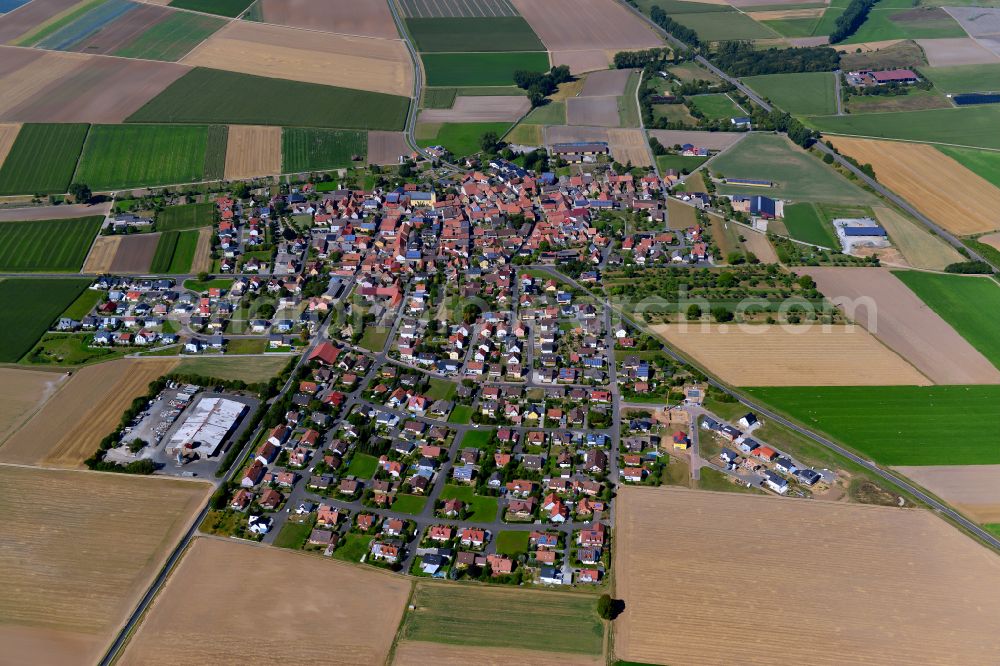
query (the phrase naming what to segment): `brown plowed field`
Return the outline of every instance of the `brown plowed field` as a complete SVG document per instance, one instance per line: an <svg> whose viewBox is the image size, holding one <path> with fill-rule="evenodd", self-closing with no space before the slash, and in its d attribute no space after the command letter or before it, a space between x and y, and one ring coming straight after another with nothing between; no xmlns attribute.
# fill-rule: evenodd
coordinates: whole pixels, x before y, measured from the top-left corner
<svg viewBox="0 0 1000 666"><path fill-rule="evenodd" d="M191 273L210 272L212 269L213 261L211 255L211 248L212 228L204 228L199 231L199 236L191 268Z"/></svg>
<svg viewBox="0 0 1000 666"><path fill-rule="evenodd" d="M277 548L267 548L219 539L202 537L195 539L152 606L126 648L121 661L123 665L273 663L277 654L284 664L381 664L386 661L409 596L411 583L403 577L365 567L354 566L308 554ZM322 640L308 640L306 627L321 628ZM246 651L247 637L253 635L253 652Z"/></svg>
<svg viewBox="0 0 1000 666"><path fill-rule="evenodd" d="M567 123L571 125L618 127L620 123L617 97L577 97L566 100Z"/></svg>
<svg viewBox="0 0 1000 666"><path fill-rule="evenodd" d="M727 132L713 132L678 130L650 130L649 135L658 139L666 147L688 143L711 150L723 150L727 149L745 137L745 133Z"/></svg>
<svg viewBox="0 0 1000 666"><path fill-rule="evenodd" d="M615 623L614 657L631 661L683 665L782 664L979 664L1000 653L1000 635L993 629L1000 614L1000 558L928 511L670 488L625 487L619 494L615 554L616 596L626 607Z"/></svg>
<svg viewBox="0 0 1000 666"><path fill-rule="evenodd" d="M52 396L66 378L66 373L28 370L12 368L0 368L0 444L27 419L31 417L40 406Z"/></svg>
<svg viewBox="0 0 1000 666"><path fill-rule="evenodd" d="M604 70L590 73L586 78L580 96L584 97L593 96L620 96L624 94L626 85L633 70L625 69L616 69L612 70Z"/></svg>
<svg viewBox="0 0 1000 666"><path fill-rule="evenodd" d="M908 264L913 267L934 270L943 270L947 265L966 260L952 246L894 210L883 206L873 208L879 222L887 231L892 242L902 254Z"/></svg>
<svg viewBox="0 0 1000 666"><path fill-rule="evenodd" d="M508 666L515 664L538 666L600 666L606 662L601 657L589 657L581 655L508 648L459 646L417 641L402 641L397 646L393 662L393 666L424 666L431 663L437 666L465 666L469 664L480 666Z"/></svg>
<svg viewBox="0 0 1000 666"><path fill-rule="evenodd" d="M424 123L467 122L512 122L516 121L529 111L531 107L528 98L524 96L507 95L509 96L457 96L451 109L425 109L420 112L420 122Z"/></svg>
<svg viewBox="0 0 1000 666"><path fill-rule="evenodd" d="M378 131L368 131L368 151L366 163L380 165L398 164L398 157L402 155L408 155L413 151L406 142L404 134L400 132Z"/></svg>
<svg viewBox="0 0 1000 666"><path fill-rule="evenodd" d="M282 131L280 127L232 125L229 129L224 174L225 179L241 179L259 176L279 174L281 170L281 141Z"/></svg>
<svg viewBox="0 0 1000 666"><path fill-rule="evenodd" d="M258 0L263 16L264 22L295 27L346 34L391 39L400 39L386 0L324 0L320 3L313 0Z"/></svg>
<svg viewBox="0 0 1000 666"><path fill-rule="evenodd" d="M0 74L0 78L5 77L25 67L30 63L42 57L45 53L44 51L26 48L13 48L0 45Z"/></svg>
<svg viewBox="0 0 1000 666"><path fill-rule="evenodd" d="M148 385L152 380L166 373L178 362L174 359L123 359L85 367L75 373L44 406L0 447L0 463L40 464L58 467L78 467L84 460L95 452L101 439L113 431L125 409L134 398L145 393Z"/></svg>
<svg viewBox="0 0 1000 666"><path fill-rule="evenodd" d="M581 142L593 141L602 142L608 142L608 128L598 127L547 126L545 129L545 140L547 144Z"/></svg>
<svg viewBox="0 0 1000 666"><path fill-rule="evenodd" d="M568 65L571 71L575 75L605 69L612 63L605 49L585 49L583 50L563 50L551 52L551 60L554 66Z"/></svg>
<svg viewBox="0 0 1000 666"><path fill-rule="evenodd" d="M109 54L129 43L150 28L164 20L176 11L160 6L143 4L133 10L127 12L119 18L101 29L89 38L73 46L72 50L84 53L103 54Z"/></svg>
<svg viewBox="0 0 1000 666"><path fill-rule="evenodd" d="M148 273L161 233L145 233L125 236L121 238L120 244L111 265L109 271L115 273Z"/></svg>
<svg viewBox="0 0 1000 666"><path fill-rule="evenodd" d="M1000 523L1000 465L956 465L952 466L902 466L895 469L929 490L977 522L982 523Z"/></svg>
<svg viewBox="0 0 1000 666"><path fill-rule="evenodd" d="M686 353L724 381L737 386L786 386L809 385L844 386L857 385L929 385L929 380L860 326L833 326L725 325L682 322L651 327L655 332Z"/></svg>
<svg viewBox="0 0 1000 666"><path fill-rule="evenodd" d="M513 0L513 4L550 51L602 49L640 49L663 46L662 42L644 22L613 0Z"/></svg>
<svg viewBox="0 0 1000 666"><path fill-rule="evenodd" d="M34 0L0 17L0 43L6 43L14 40L28 32L38 25L77 4L80 0Z"/></svg>
<svg viewBox="0 0 1000 666"><path fill-rule="evenodd" d="M1000 233L994 233L981 236L977 239L979 242L983 243L1000 250Z"/></svg>
<svg viewBox="0 0 1000 666"><path fill-rule="evenodd" d="M778 263L779 260L776 252L765 234L758 232L740 229L741 234L744 238L744 244L747 250L751 252L763 263Z"/></svg>
<svg viewBox="0 0 1000 666"><path fill-rule="evenodd" d="M880 182L908 201L938 225L958 235L964 235L1000 229L1000 219L996 213L1000 208L1000 189L954 160L929 145L902 142L832 136L828 137L839 151L873 167Z"/></svg>
<svg viewBox="0 0 1000 666"><path fill-rule="evenodd" d="M970 37L957 38L925 39L916 40L917 44L922 48L929 64L933 67L940 67L977 64L1000 64L1000 57Z"/></svg>
<svg viewBox="0 0 1000 666"><path fill-rule="evenodd" d="M225 69L242 73L359 89L405 96L411 95L413 82L412 62L402 41L338 35L286 27L239 21L234 21L218 31L182 59L185 64Z"/></svg>
<svg viewBox="0 0 1000 666"><path fill-rule="evenodd" d="M107 215L111 207L111 201L99 204L65 204L53 206L36 206L25 208L18 208L0 209L0 222L63 219L68 219L94 215Z"/></svg>
<svg viewBox="0 0 1000 666"><path fill-rule="evenodd" d="M0 89L6 89L7 78L11 78L18 91L16 95L4 96L0 103L0 119L28 122L68 122L119 123L188 71L188 67L179 64L70 53L47 52L42 58L0 81ZM9 49L0 47L0 61Z"/></svg>
<svg viewBox="0 0 1000 666"><path fill-rule="evenodd" d="M650 156L644 133L638 129L608 129L608 139L611 152L615 160L622 164L630 162L635 166L651 166Z"/></svg>
<svg viewBox="0 0 1000 666"><path fill-rule="evenodd" d="M9 123L5 124L0 124L0 165L1 167L12 147L21 128L21 124L17 123Z"/></svg>
<svg viewBox="0 0 1000 666"><path fill-rule="evenodd" d="M846 299L848 307L838 304L852 320L866 328L890 348L902 356L933 382L939 384L1000 384L1000 372L978 351L974 348L887 269L874 268L810 267L797 269L797 273L813 277L822 293L830 300Z"/></svg>
<svg viewBox="0 0 1000 666"><path fill-rule="evenodd" d="M5 651L0 659L4 664L40 664L59 666L97 663L114 635L129 614L213 487L208 483L101 473L34 469L0 466L0 484L3 488L4 537L0 543L0 639Z"/></svg>
<svg viewBox="0 0 1000 666"><path fill-rule="evenodd" d="M82 273L102 274L110 272L121 243L124 236L116 235L111 236L98 236L95 240L87 257L82 269Z"/></svg>

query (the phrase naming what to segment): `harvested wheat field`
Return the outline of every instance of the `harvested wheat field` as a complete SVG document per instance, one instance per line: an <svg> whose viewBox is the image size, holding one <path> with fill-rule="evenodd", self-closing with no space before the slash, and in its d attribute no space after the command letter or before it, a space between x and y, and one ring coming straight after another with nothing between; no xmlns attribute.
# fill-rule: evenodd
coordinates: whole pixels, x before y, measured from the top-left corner
<svg viewBox="0 0 1000 666"><path fill-rule="evenodd" d="M10 151L14 143L21 128L21 124L17 123L7 123L5 124L0 124L0 165L2 165Z"/></svg>
<svg viewBox="0 0 1000 666"><path fill-rule="evenodd" d="M958 38L922 39L915 40L922 49L931 67L941 67L978 64L1000 64L1000 57L971 37L962 37Z"/></svg>
<svg viewBox="0 0 1000 666"><path fill-rule="evenodd" d="M797 269L796 273L809 275L816 281L819 290L846 313L850 319L866 328L891 349L899 354L933 382L939 384L1000 384L1000 372L979 352L887 269L870 268L810 267Z"/></svg>
<svg viewBox="0 0 1000 666"><path fill-rule="evenodd" d="M605 49L585 49L583 50L569 50L553 51L550 56L553 66L568 65L572 74L577 75L588 72L606 69L612 63Z"/></svg>
<svg viewBox="0 0 1000 666"><path fill-rule="evenodd" d="M754 21L787 20L817 18L824 14L825 8L819 7L817 8L796 9L753 11L747 13Z"/></svg>
<svg viewBox="0 0 1000 666"><path fill-rule="evenodd" d="M861 52L869 52L876 51L896 45L903 41L902 39L892 39L886 40L847 44L835 44L830 46L841 53L848 52L853 53L860 49Z"/></svg>
<svg viewBox="0 0 1000 666"><path fill-rule="evenodd" d="M108 272L119 273L147 273L150 268L161 234L157 232L153 233L135 234L122 237L116 253Z"/></svg>
<svg viewBox="0 0 1000 666"><path fill-rule="evenodd" d="M0 584L5 592L0 597L0 643L6 647L0 661L9 664L73 665L98 662L103 652L137 602L213 487L208 483L101 473L30 469L0 465L0 484L4 489L3 507L5 539L0 540Z"/></svg>
<svg viewBox="0 0 1000 666"><path fill-rule="evenodd" d="M278 653L286 664L382 664L386 660L409 596L411 583L403 577L297 552L202 537L193 542L126 648L121 663L149 665L187 663L238 664L271 664ZM303 640L303 627L322 627L322 640ZM254 635L254 650L245 650L248 635Z"/></svg>
<svg viewBox="0 0 1000 666"><path fill-rule="evenodd" d="M413 77L412 63L403 42L332 34L287 27L240 21L233 21L217 32L182 59L185 64L223 69L249 74L408 96L412 93Z"/></svg>
<svg viewBox="0 0 1000 666"><path fill-rule="evenodd" d="M667 198L668 224L669 229L678 231L687 229L694 226L698 223L696 209L694 206L686 204L674 198Z"/></svg>
<svg viewBox="0 0 1000 666"><path fill-rule="evenodd" d="M928 379L861 327L846 325L788 325L725 325L682 322L653 326L652 330L683 351L724 381L737 386L785 386L808 385L845 386L860 385L929 385Z"/></svg>
<svg viewBox="0 0 1000 666"><path fill-rule="evenodd" d="M618 97L578 97L566 100L567 124L572 125L612 127L617 127L621 124L618 108Z"/></svg>
<svg viewBox="0 0 1000 666"><path fill-rule="evenodd" d="M669 488L625 487L619 493L615 557L616 597L623 599L626 607L615 623L614 657L637 662L683 664L937 664L984 663L1000 652L1000 637L994 625L1000 614L1000 558L927 511ZM719 635L726 619L747 628L736 637Z"/></svg>
<svg viewBox="0 0 1000 666"><path fill-rule="evenodd" d="M751 252L763 263L778 263L779 259L773 247L765 234L756 231L742 230L742 235L744 238L744 244L747 250Z"/></svg>
<svg viewBox="0 0 1000 666"><path fill-rule="evenodd" d="M894 468L947 502L976 522L985 523L1000 523L1000 465L956 465L952 466L903 466Z"/></svg>
<svg viewBox="0 0 1000 666"><path fill-rule="evenodd" d="M7 368L0 368L0 446L8 435L34 414L36 410L52 396L67 377L64 372L52 372Z"/></svg>
<svg viewBox="0 0 1000 666"><path fill-rule="evenodd" d="M961 235L985 232L997 229L1000 225L997 212L1000 208L1000 189L954 160L929 145L892 141L828 136L839 151L873 167L879 181L910 202L937 224L951 232Z"/></svg>
<svg viewBox="0 0 1000 666"><path fill-rule="evenodd" d="M93 274L101 274L110 273L115 258L119 250L120 245L124 237L119 235L111 236L98 236L95 240L86 259L81 272Z"/></svg>
<svg viewBox="0 0 1000 666"><path fill-rule="evenodd" d="M613 158L621 164L626 164L630 162L635 166L651 166L651 161L648 147L643 131L638 129L608 129L608 136L609 145Z"/></svg>
<svg viewBox="0 0 1000 666"><path fill-rule="evenodd" d="M380 165L398 164L398 158L405 155L409 155L413 152L407 143L404 133L400 132L380 131L368 131L368 150L366 163Z"/></svg>
<svg viewBox="0 0 1000 666"><path fill-rule="evenodd" d="M683 145L688 143L711 150L723 151L731 147L744 138L747 134L735 132L713 132L690 130L649 130L650 136L656 138L663 146L671 148L675 145Z"/></svg>
<svg viewBox="0 0 1000 666"><path fill-rule="evenodd" d="M282 155L282 127L229 125L224 174L225 179L242 179L281 173Z"/></svg>
<svg viewBox="0 0 1000 666"><path fill-rule="evenodd" d="M399 38L388 4L383 0L324 0L320 3L313 0L257 0L264 22L302 28L345 34L391 39Z"/></svg>
<svg viewBox="0 0 1000 666"><path fill-rule="evenodd" d="M134 398L145 394L149 383L171 370L178 361L169 358L151 359L122 359L85 367L75 372L32 418L0 446L0 462L70 468L78 467L97 450L100 440L115 429L124 411Z"/></svg>
<svg viewBox="0 0 1000 666"><path fill-rule="evenodd" d="M966 260L955 248L894 210L886 207L875 207L873 209L879 222L887 231L893 243L903 255L909 265L918 268L934 270L942 270L949 264Z"/></svg>
<svg viewBox="0 0 1000 666"><path fill-rule="evenodd" d="M511 0L520 14L525 18L549 51L604 49L640 49L664 46L662 40L640 19L613 0Z"/></svg>
<svg viewBox="0 0 1000 666"><path fill-rule="evenodd" d="M531 110L531 106L527 97L518 95L508 95L506 96L457 96L452 107L448 109L425 109L420 112L420 123L432 123L495 122L515 122Z"/></svg>
<svg viewBox="0 0 1000 666"><path fill-rule="evenodd" d="M427 664L438 666L465 666L469 664L480 666L508 666L512 664L521 664L535 666L602 666L606 661L599 657L511 648L458 646L418 641L402 641L397 646L393 662L393 666L423 666Z"/></svg>
<svg viewBox="0 0 1000 666"><path fill-rule="evenodd" d="M211 254L211 240L213 233L212 228L203 228L199 230L199 235L191 268L192 273L208 272L212 271L213 261Z"/></svg>

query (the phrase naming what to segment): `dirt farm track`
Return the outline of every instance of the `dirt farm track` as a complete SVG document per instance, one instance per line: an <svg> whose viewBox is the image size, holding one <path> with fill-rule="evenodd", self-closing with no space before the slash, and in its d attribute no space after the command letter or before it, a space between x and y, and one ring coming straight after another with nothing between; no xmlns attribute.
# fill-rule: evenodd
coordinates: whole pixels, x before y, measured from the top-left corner
<svg viewBox="0 0 1000 666"><path fill-rule="evenodd" d="M624 599L626 609L615 622L614 658L631 661L683 665L780 664L806 663L818 666L849 664L983 664L983 656L1000 654L1000 635L993 629L1000 614L1000 558L928 511L680 489L625 487L618 498L615 596Z"/></svg>

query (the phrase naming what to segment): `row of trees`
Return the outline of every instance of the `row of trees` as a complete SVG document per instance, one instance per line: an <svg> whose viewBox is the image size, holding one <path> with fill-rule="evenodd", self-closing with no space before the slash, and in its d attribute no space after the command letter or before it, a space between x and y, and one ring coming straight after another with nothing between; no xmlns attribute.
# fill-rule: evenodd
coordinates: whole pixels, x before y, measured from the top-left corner
<svg viewBox="0 0 1000 666"><path fill-rule="evenodd" d="M697 49L701 46L701 42L696 31L673 20L660 6L656 5L651 8L650 15L651 20L664 30L672 35L677 39L690 46Z"/></svg>
<svg viewBox="0 0 1000 666"><path fill-rule="evenodd" d="M836 20L834 29L831 33L829 39L830 43L838 43L846 39L855 33L866 20L870 11L877 0L852 0L843 14L839 16Z"/></svg>
<svg viewBox="0 0 1000 666"><path fill-rule="evenodd" d="M732 76L740 77L765 74L834 71L840 67L840 54L834 49L827 46L756 50L752 41L727 41L720 43L712 59L718 66Z"/></svg>
<svg viewBox="0 0 1000 666"><path fill-rule="evenodd" d="M614 64L615 68L620 69L643 68L649 65L659 66L667 62L677 62L677 57L672 49L668 48L652 48L639 51L629 51L617 52L614 57Z"/></svg>
<svg viewBox="0 0 1000 666"><path fill-rule="evenodd" d="M545 103L545 98L554 93L560 84L573 80L573 78L568 65L553 66L548 72L536 72L525 70L517 70L514 74L514 82L520 88L528 91L528 96L533 107L540 106Z"/></svg>

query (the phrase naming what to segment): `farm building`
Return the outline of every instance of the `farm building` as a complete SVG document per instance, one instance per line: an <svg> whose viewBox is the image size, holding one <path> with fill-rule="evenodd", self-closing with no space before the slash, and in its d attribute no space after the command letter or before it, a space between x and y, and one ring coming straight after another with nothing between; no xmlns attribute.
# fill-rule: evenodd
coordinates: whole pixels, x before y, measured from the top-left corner
<svg viewBox="0 0 1000 666"><path fill-rule="evenodd" d="M848 254L856 247L889 247L889 243L886 230L878 225L876 221L870 218L848 218L833 220L843 251Z"/></svg>
<svg viewBox="0 0 1000 666"><path fill-rule="evenodd" d="M575 162L592 161L595 156L609 154L610 151L608 142L573 142L571 143L560 143L552 144L551 149L552 154L562 158L569 162Z"/></svg>
<svg viewBox="0 0 1000 666"><path fill-rule="evenodd" d="M173 434L166 448L168 454L175 455L184 452L203 458L215 455L223 442L243 416L247 408L243 403L223 398L206 397L197 402L194 406L188 408L188 412L180 426Z"/></svg>
<svg viewBox="0 0 1000 666"><path fill-rule="evenodd" d="M853 71L848 73L847 78L849 84L866 86L870 85L903 84L910 84L918 82L919 78L916 73L909 69L892 69L880 71L864 70Z"/></svg>

